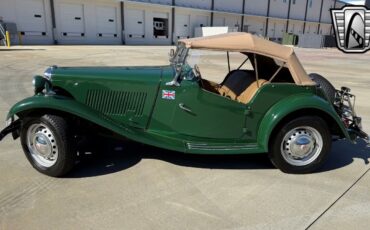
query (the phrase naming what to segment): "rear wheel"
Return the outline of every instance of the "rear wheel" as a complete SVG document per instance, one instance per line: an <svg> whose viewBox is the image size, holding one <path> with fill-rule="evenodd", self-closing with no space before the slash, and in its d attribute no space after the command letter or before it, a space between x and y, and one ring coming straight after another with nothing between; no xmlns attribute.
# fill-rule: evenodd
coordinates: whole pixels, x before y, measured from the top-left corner
<svg viewBox="0 0 370 230"><path fill-rule="evenodd" d="M269 156L273 164L282 171L288 173L310 173L320 168L325 161L329 153L331 146L331 135L328 127L324 120L319 117L314 117L308 116L295 119L285 125L278 131L277 136L271 138L274 138L271 144Z"/></svg>
<svg viewBox="0 0 370 230"><path fill-rule="evenodd" d="M76 155L75 146L68 128L66 120L61 117L53 115L46 115L39 117L25 118L21 131L21 142L25 155L33 167L40 172L46 175L56 177L63 176L72 169L75 163Z"/></svg>

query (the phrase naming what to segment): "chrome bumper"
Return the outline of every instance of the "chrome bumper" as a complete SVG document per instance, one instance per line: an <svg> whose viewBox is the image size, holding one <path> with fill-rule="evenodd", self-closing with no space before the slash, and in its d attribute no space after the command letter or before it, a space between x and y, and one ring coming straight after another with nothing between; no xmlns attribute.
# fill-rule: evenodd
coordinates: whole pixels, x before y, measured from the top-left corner
<svg viewBox="0 0 370 230"><path fill-rule="evenodd" d="M352 140L354 141L358 138L363 139L369 146L370 142L369 135L362 130L362 121L361 117L358 117L355 111L355 95L351 94L350 89L346 87L342 87L341 89L336 91L336 93L334 105L345 126L347 127L348 132L350 135Z"/></svg>

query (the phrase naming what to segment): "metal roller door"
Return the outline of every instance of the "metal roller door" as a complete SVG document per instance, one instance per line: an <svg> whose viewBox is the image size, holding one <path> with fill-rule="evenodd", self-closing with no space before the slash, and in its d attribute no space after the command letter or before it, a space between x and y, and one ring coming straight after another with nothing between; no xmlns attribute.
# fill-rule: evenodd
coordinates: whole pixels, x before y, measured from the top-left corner
<svg viewBox="0 0 370 230"><path fill-rule="evenodd" d="M217 27L221 27L225 26L226 22L226 21L225 17L215 17L213 22L213 26Z"/></svg>
<svg viewBox="0 0 370 230"><path fill-rule="evenodd" d="M46 15L44 1L42 0L33 0L23 1L17 0L16 3L17 24L18 30L22 35L23 39L25 43L29 43L30 40L41 40L39 41L51 40L51 34L52 33L48 32Z"/></svg>
<svg viewBox="0 0 370 230"><path fill-rule="evenodd" d="M198 15L197 15L193 24L193 28L200 27L207 27L209 24L209 18L208 16Z"/></svg>
<svg viewBox="0 0 370 230"><path fill-rule="evenodd" d="M188 38L190 37L190 15L178 14L177 13L175 20L175 39Z"/></svg>
<svg viewBox="0 0 370 230"><path fill-rule="evenodd" d="M132 39L145 38L145 11L143 10L128 9L126 12L126 20L124 20L130 23L126 23L126 39Z"/></svg>
<svg viewBox="0 0 370 230"><path fill-rule="evenodd" d="M118 38L117 27L117 8L115 7L103 6L97 6L96 9L97 30L97 37L103 39L113 38Z"/></svg>
<svg viewBox="0 0 370 230"><path fill-rule="evenodd" d="M285 24L283 23L278 22L274 21L270 21L269 23L268 32L268 37L273 40L280 41L282 37L284 32L285 32Z"/></svg>
<svg viewBox="0 0 370 230"><path fill-rule="evenodd" d="M73 38L73 39L86 37L85 36L85 27L84 8L83 4L65 3L61 3L59 6L59 23L60 21L59 35L62 40L64 39L68 39Z"/></svg>

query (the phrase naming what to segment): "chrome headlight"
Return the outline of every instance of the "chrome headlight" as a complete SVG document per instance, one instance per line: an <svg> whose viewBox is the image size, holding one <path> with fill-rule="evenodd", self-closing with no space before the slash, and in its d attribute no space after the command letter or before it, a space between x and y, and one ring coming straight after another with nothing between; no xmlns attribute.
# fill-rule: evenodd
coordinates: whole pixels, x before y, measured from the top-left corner
<svg viewBox="0 0 370 230"><path fill-rule="evenodd" d="M46 84L48 80L41 76L37 76L39 75L35 76L34 77L32 83L33 83L34 89L35 94L37 94L41 92L45 89L45 84Z"/></svg>
<svg viewBox="0 0 370 230"><path fill-rule="evenodd" d="M44 77L49 80L51 79L53 70L57 68L57 66L52 66L48 68L47 68L44 73Z"/></svg>

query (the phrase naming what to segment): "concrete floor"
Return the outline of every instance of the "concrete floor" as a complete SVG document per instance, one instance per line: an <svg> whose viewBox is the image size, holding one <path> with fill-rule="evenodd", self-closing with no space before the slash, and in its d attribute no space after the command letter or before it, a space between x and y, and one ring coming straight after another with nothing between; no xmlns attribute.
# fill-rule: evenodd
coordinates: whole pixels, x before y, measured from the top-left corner
<svg viewBox="0 0 370 230"><path fill-rule="evenodd" d="M124 144L122 151L115 149L115 144L106 144L106 153L86 157L67 178L57 179L42 175L33 169L24 156L18 140L14 142L9 135L0 144L0 229L169 229L367 229L370 224L370 182L369 163L370 151L361 140L356 146L340 140L334 144L329 160L320 172L307 175L287 175L274 168L265 155L255 155L231 157L214 157L185 155L133 143ZM47 66L56 64L62 66L83 66L158 65L167 64L168 47L92 46L27 46L0 50L0 120L4 120L7 112L12 104L33 93L31 82L33 75L42 73ZM370 53L361 55L346 55L334 49L323 50L297 49L297 54L308 72L318 72L325 76L336 86L348 85L357 96L357 112L363 117L365 131L370 132L370 75ZM217 58L209 58L208 63L219 62Z"/></svg>

